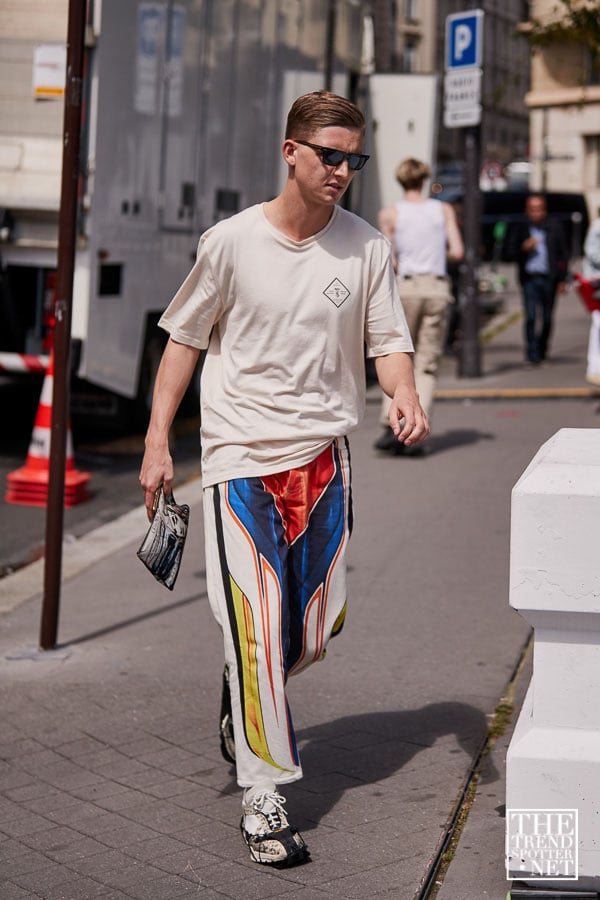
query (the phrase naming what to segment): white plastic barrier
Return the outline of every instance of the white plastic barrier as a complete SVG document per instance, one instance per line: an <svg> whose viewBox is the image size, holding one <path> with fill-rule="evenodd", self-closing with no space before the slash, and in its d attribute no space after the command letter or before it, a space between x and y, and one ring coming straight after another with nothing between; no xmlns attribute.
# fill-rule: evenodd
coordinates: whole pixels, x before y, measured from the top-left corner
<svg viewBox="0 0 600 900"><path fill-rule="evenodd" d="M513 489L512 504L510 582L510 603L534 628L533 678L507 754L507 863L509 877L534 885L563 891L600 890L600 429L562 429L543 445Z"/></svg>

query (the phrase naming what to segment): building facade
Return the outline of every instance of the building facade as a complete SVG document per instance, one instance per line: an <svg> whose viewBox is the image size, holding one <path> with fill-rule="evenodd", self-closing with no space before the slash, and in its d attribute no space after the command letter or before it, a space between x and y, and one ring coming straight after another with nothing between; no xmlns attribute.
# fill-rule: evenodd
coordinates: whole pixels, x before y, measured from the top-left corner
<svg viewBox="0 0 600 900"><path fill-rule="evenodd" d="M372 0L372 10L375 34L375 65L377 73L428 74L435 71L435 38L436 0Z"/></svg>
<svg viewBox="0 0 600 900"><path fill-rule="evenodd" d="M512 160L526 156L529 142L529 125L528 110L524 100L530 84L530 52L527 42L516 30L527 14L527 0L481 0L473 3L462 0L373 0L372 7L374 21L376 72L390 72L438 73L440 77L438 112L438 161L441 166L450 161L463 160L463 129L448 129L443 126L443 76L445 65L445 25L447 16L473 6L484 10L483 72L483 118L481 132L481 160L493 159L505 164Z"/></svg>
<svg viewBox="0 0 600 900"><path fill-rule="evenodd" d="M559 39L536 49L531 58L531 88L525 98L530 117L532 184L538 190L579 192L585 195L590 216L597 217L600 206L600 71L595 68L590 44L582 40L564 40ZM556 13L556 0L532 0L531 17L542 22L549 22Z"/></svg>

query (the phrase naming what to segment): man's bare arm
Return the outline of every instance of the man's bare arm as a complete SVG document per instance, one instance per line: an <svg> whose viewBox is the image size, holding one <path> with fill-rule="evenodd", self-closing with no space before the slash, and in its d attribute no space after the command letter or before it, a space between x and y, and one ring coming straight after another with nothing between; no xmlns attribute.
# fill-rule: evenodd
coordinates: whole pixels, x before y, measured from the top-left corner
<svg viewBox="0 0 600 900"><path fill-rule="evenodd" d="M420 404L415 387L411 354L403 352L399 352L375 358L375 366L380 385L386 394L392 398L389 413L390 426L399 440L409 446L415 445L426 438L430 431L427 417Z"/></svg>
<svg viewBox="0 0 600 900"><path fill-rule="evenodd" d="M145 440L145 450L139 478L143 491L148 518L152 519L153 507L156 492L162 483L166 492L171 490L173 478L173 465L168 442L169 432L178 408L188 387L198 361L200 351L193 347L175 342L169 339L159 367L154 388L151 417Z"/></svg>

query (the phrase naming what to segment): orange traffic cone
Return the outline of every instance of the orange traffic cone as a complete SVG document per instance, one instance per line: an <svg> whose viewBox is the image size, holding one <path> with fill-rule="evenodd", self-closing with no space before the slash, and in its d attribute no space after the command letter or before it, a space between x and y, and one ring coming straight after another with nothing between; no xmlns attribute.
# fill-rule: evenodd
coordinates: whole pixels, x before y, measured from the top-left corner
<svg viewBox="0 0 600 900"><path fill-rule="evenodd" d="M6 502L32 506L47 506L48 493L50 445L52 410L53 380L53 353L51 353L49 365L45 376L25 466L7 475L7 492L5 496ZM77 471L74 466L71 430L69 422L67 437L65 476L64 507L70 507L89 499L87 484L90 478L90 473Z"/></svg>

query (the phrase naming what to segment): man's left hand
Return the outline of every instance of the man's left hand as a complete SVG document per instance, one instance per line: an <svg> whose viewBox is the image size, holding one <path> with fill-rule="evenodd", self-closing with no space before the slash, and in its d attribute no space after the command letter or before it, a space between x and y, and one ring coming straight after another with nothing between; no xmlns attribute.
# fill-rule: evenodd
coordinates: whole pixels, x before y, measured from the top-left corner
<svg viewBox="0 0 600 900"><path fill-rule="evenodd" d="M408 447L413 446L425 440L430 433L430 426L426 415L420 404L417 393L413 391L404 390L396 390L390 406L389 415L390 425L399 442Z"/></svg>

